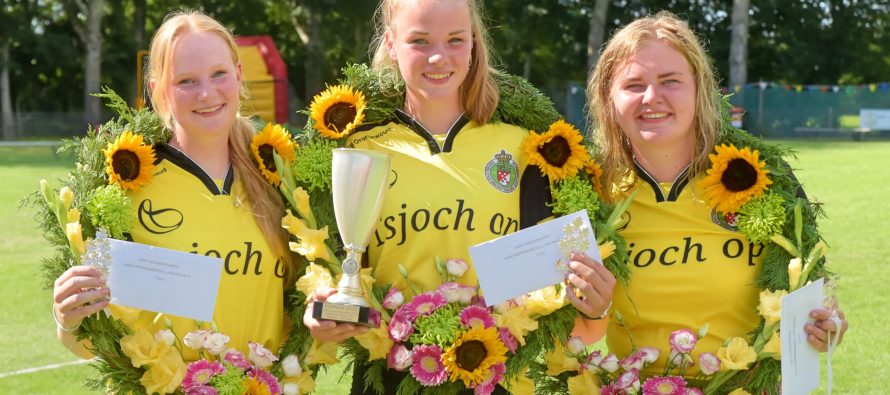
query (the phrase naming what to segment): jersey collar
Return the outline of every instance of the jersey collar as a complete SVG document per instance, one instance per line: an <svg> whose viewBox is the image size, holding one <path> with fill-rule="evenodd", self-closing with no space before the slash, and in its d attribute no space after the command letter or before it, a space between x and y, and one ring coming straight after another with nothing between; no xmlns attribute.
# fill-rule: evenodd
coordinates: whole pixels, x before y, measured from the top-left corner
<svg viewBox="0 0 890 395"><path fill-rule="evenodd" d="M154 146L157 156L156 164L162 160L166 160L181 168L187 172L198 178L213 195L229 195L234 179L231 163L229 165L221 190L217 184L201 167L185 154L169 145L162 143Z"/></svg>
<svg viewBox="0 0 890 395"><path fill-rule="evenodd" d="M684 188L688 183L688 173L690 165L687 165L685 169L677 176L673 182L670 190L666 197L659 184L647 171L640 166L635 157L633 159L636 173L639 177L650 185L654 192L657 202L672 201L676 201Z"/></svg>
<svg viewBox="0 0 890 395"><path fill-rule="evenodd" d="M408 114L401 110L396 110L395 114L398 122L404 124L415 133L426 141L432 155L452 151L453 141L457 135L470 120L465 113L458 117L449 129L444 142L441 147L431 132L430 132L412 117Z"/></svg>

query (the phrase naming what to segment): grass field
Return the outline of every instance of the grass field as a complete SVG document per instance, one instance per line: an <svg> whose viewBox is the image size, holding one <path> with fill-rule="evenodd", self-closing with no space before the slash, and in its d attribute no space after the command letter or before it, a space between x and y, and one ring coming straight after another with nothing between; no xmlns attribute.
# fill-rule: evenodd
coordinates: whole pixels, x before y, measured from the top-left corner
<svg viewBox="0 0 890 395"><path fill-rule="evenodd" d="M881 169L890 168L890 142L787 141L798 153L798 160L791 163L799 169L796 173L811 197L824 203L829 217L822 221L822 231L831 246L829 268L841 275L840 302L851 324L843 345L833 358L834 374L834 394L883 394L890 388L890 337L885 335L885 328L890 327L890 317L885 312L890 302L890 294L881 283L890 277L890 267L884 264L890 253L890 244L884 240L890 233L890 212L883 193L890 184L890 173ZM38 179L62 176L73 164L72 158L55 156L51 147L34 148L0 148L0 270L3 274L0 289L3 311L0 323L0 394L89 394L82 387L82 379L92 373L87 365L73 365L30 373L5 376L8 372L77 360L55 340L54 327L50 315L51 291L44 288L38 262L49 252L30 217L31 209L19 207L18 200L37 188ZM349 377L337 384L341 369L333 369L319 379L318 394L343 394L348 387ZM826 375L823 362L823 388Z"/></svg>

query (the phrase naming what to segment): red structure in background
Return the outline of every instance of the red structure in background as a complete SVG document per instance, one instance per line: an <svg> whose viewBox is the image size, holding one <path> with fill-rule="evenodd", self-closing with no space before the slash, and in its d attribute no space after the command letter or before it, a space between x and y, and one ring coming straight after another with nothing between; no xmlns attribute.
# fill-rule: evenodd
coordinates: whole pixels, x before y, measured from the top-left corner
<svg viewBox="0 0 890 395"><path fill-rule="evenodd" d="M260 35L256 36L239 36L235 38L237 45L242 46L253 46L257 47L264 59L269 73L273 76L274 81L275 107L275 122L283 124L288 121L287 75L286 66L281 57L271 37L267 35Z"/></svg>

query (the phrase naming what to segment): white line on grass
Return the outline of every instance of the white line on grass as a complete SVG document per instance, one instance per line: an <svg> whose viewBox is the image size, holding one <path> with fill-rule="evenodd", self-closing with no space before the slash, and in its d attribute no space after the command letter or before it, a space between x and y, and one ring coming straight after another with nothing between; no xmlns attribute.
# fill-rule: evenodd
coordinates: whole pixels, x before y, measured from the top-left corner
<svg viewBox="0 0 890 395"><path fill-rule="evenodd" d="M86 363L94 361L93 359L79 360L61 363L42 366L23 369L15 371L0 373L0 378L3 378L16 375L27 374L45 370L49 370L63 367L73 365L77 365Z"/></svg>

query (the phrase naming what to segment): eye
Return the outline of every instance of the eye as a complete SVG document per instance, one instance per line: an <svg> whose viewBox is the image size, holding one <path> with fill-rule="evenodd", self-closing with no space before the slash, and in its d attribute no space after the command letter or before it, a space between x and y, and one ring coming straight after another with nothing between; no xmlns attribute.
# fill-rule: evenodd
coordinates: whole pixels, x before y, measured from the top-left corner
<svg viewBox="0 0 890 395"><path fill-rule="evenodd" d="M635 92L640 92L645 91L646 88L645 85L638 83L631 83L626 85L624 89Z"/></svg>
<svg viewBox="0 0 890 395"><path fill-rule="evenodd" d="M410 44L419 45L424 45L428 43L429 42L425 39L421 38L416 38L409 41Z"/></svg>
<svg viewBox="0 0 890 395"><path fill-rule="evenodd" d="M456 44L463 43L464 41L464 39L459 37L454 37L449 40L449 43Z"/></svg>
<svg viewBox="0 0 890 395"><path fill-rule="evenodd" d="M212 78L216 78L221 77L226 75L228 73L225 71L221 70L213 73Z"/></svg>
<svg viewBox="0 0 890 395"><path fill-rule="evenodd" d="M185 78L181 80L180 80L175 84L178 86L183 86L190 85L196 82L194 81L196 80L189 78Z"/></svg>
<svg viewBox="0 0 890 395"><path fill-rule="evenodd" d="M664 85L669 86L680 84L680 81L676 79L668 79L663 82Z"/></svg>

